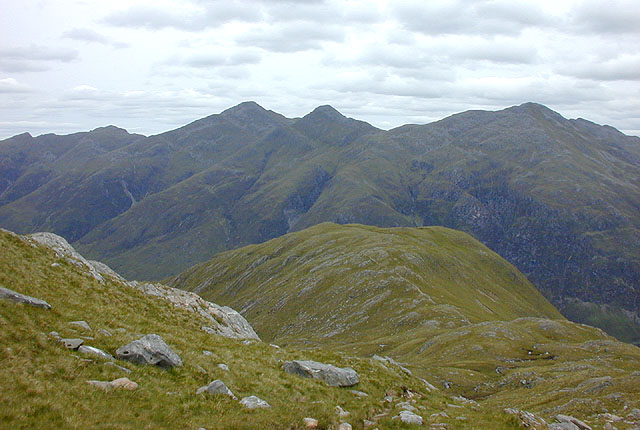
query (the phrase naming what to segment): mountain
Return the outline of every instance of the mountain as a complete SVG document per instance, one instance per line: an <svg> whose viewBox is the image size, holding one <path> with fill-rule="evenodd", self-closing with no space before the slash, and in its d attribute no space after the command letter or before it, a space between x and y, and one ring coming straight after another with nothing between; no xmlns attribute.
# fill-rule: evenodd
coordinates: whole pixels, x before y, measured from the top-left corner
<svg viewBox="0 0 640 430"><path fill-rule="evenodd" d="M439 304L423 301L407 311L404 322L397 318L402 312L400 307L391 314L397 326L392 335L397 345L412 349L426 340L418 337L414 313L433 306L433 319L423 329L435 331L422 357L423 366L398 363L391 357L348 353L343 350L363 351L359 344L323 345L324 324L306 324L305 332L289 336L289 346L269 344L272 339L259 340L247 322L231 309L208 302L194 294L156 283L128 282L102 263L84 259L63 238L47 232L21 236L0 229L0 343L0 378L11 383L0 385L2 404L0 427L16 429L86 428L122 430L144 428L269 429L307 429L310 417L318 421L316 428L333 429L346 422L358 429L375 427L382 429L418 428L400 420L419 417L428 428L478 429L548 428L543 419L585 422L593 428L632 428L640 424L638 364L640 360L639 348L616 341L599 330L565 321L533 288L519 272L468 235L442 228L384 230L361 226L342 227L326 224L267 243L224 254L239 257L242 252L251 263L227 270L247 272L246 284L237 286L246 294L264 274L272 274L282 289L294 293L296 284L285 279L290 275L315 279L329 293L296 303L309 315L336 302L331 293L343 294L340 280L372 275L371 259L382 262L382 251L404 259L381 264L376 275L386 291L401 292L400 296L383 295L379 306L364 306L363 316L379 308L393 309L384 302L402 304L401 282L414 282L416 288L428 291ZM321 380L286 373L284 364L294 360L310 360L351 368L359 375L356 386L334 387ZM183 364L167 368L127 360L124 346L150 333L160 337ZM337 337L364 326L351 324L356 302L365 303L367 293L356 284L350 287L351 305L333 309L332 315L345 317L349 327ZM222 381L238 399L222 394L196 393L213 380ZM460 396L465 383L482 382L474 400ZM255 395L269 404L268 408L249 409L242 404ZM512 318L529 314L539 315L506 321L471 322L495 317ZM279 320L286 321L287 304L272 313ZM391 353L391 347L372 344L366 347ZM392 325L383 325L376 336L387 336ZM322 257L321 252L347 258L343 260ZM448 309L443 305L448 299L457 304ZM431 257L424 268L418 259ZM489 306L471 306L474 299ZM254 309L271 310L258 302ZM435 322L452 322L436 328ZM458 319L468 312L468 322ZM333 287L325 277L338 281ZM109 355L96 355L96 348ZM298 300L291 294L286 302Z"/></svg>
<svg viewBox="0 0 640 430"><path fill-rule="evenodd" d="M89 257L103 260L129 277L161 280L225 250L260 242L324 222L359 223L384 227L439 225L466 231L515 265L569 318L605 328L608 332L626 341L640 342L640 251L640 139L582 119L568 120L542 105L527 103L495 112L467 111L427 125L406 125L386 132L344 116L330 106L321 106L302 118L289 119L249 102L166 133L143 138L112 127L66 136L19 136L0 142L0 225L22 233L47 229L63 236Z"/></svg>
<svg viewBox="0 0 640 430"><path fill-rule="evenodd" d="M249 320L263 340L290 347L337 350L360 356L376 358L391 364L400 362L406 373L425 378L446 392L479 402L480 406L499 410L510 405L538 413L547 418L556 414L580 414L595 423L604 409L610 412L636 404L638 397L628 378L640 381L637 369L640 351L637 347L619 342L598 329L566 321L517 269L466 233L440 227L406 228L381 228L359 225L320 224L267 242L221 253L171 279L169 285L195 292L207 299L235 307Z"/></svg>

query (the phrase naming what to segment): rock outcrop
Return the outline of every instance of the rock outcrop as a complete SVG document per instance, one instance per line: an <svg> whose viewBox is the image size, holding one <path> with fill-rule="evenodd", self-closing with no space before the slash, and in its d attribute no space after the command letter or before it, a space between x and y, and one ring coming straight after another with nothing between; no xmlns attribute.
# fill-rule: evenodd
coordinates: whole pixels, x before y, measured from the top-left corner
<svg viewBox="0 0 640 430"><path fill-rule="evenodd" d="M48 232L39 232L24 236L28 239L30 239L55 251L55 252L59 258L63 258L70 263L79 267L86 269L92 277L102 283L104 282L104 278L94 266L74 249L64 238L55 234Z"/></svg>
<svg viewBox="0 0 640 430"><path fill-rule="evenodd" d="M208 333L236 339L260 339L252 327L242 315L230 307L222 306L206 301L196 294L156 283L151 283L132 281L127 281L104 263L86 259L81 255L63 238L55 234L47 232L41 232L19 237L28 242L40 244L53 250L59 258L63 258L70 263L87 271L90 276L104 284L105 277L121 282L146 294L158 297L168 301L177 307L199 314L210 322L201 328ZM14 301L21 300L26 303L41 307L50 308L49 304L41 300L22 295L11 290L0 288L0 297L4 297L1 290L6 290L6 298L14 297Z"/></svg>
<svg viewBox="0 0 640 430"><path fill-rule="evenodd" d="M253 339L260 340L258 336L252 327L241 314L231 308L206 301L196 294L175 288L165 286L161 284L143 283L133 281L127 284L149 295L160 297L170 302L177 307L197 313L210 321L210 324L201 328L208 333L230 338L243 339Z"/></svg>
<svg viewBox="0 0 640 430"><path fill-rule="evenodd" d="M296 360L287 362L282 365L283 370L288 373L304 377L318 379L322 380L330 386L345 387L356 385L359 381L358 375L356 371L350 368L341 368L331 365L308 360Z"/></svg>
<svg viewBox="0 0 640 430"><path fill-rule="evenodd" d="M40 299L25 295L9 289L0 286L0 298L10 300L17 303L21 303L29 305L46 309L50 309L51 305L45 301Z"/></svg>
<svg viewBox="0 0 640 430"><path fill-rule="evenodd" d="M117 349L116 354L117 358L129 361L138 364L145 364L156 365L163 368L169 368L179 366L183 364L181 359L164 341L159 335L154 334L150 334Z"/></svg>

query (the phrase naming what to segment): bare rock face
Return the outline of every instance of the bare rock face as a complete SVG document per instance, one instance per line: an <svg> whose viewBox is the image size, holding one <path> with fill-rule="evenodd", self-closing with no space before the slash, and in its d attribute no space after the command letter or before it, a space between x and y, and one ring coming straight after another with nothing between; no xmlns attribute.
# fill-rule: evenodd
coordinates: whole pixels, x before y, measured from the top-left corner
<svg viewBox="0 0 640 430"><path fill-rule="evenodd" d="M236 339L253 339L260 340L258 336L252 327L241 314L231 308L206 301L194 293L166 286L161 284L141 283L133 281L127 284L149 295L160 297L170 302L175 306L184 309L197 313L211 322L208 325L201 328L208 333Z"/></svg>
<svg viewBox="0 0 640 430"><path fill-rule="evenodd" d="M571 416L559 414L560 415L556 415L556 420L561 423L569 423L574 425L581 430L592 430L592 429L589 425L578 419Z"/></svg>
<svg viewBox="0 0 640 430"><path fill-rule="evenodd" d="M81 255L63 238L55 234L47 232L38 232L25 236L25 237L54 250L58 257L67 259L66 260L70 263L79 267L86 269L92 277L102 283L104 282L104 279L92 264Z"/></svg>
<svg viewBox="0 0 640 430"><path fill-rule="evenodd" d="M517 409L513 408L507 408L503 411L508 414L517 416L521 422L524 427L533 430L545 430L549 427L544 419L530 412Z"/></svg>
<svg viewBox="0 0 640 430"><path fill-rule="evenodd" d="M423 418L419 415L407 410L403 410L396 416L392 418L394 419L398 419L402 422L407 424L411 424L422 425L423 423Z"/></svg>
<svg viewBox="0 0 640 430"><path fill-rule="evenodd" d="M322 380L330 386L347 387L355 385L359 382L358 375L356 371L350 368L340 368L329 364L325 364L309 360L305 361L299 360L286 362L282 365L282 369L288 373L304 377L318 379Z"/></svg>
<svg viewBox="0 0 640 430"><path fill-rule="evenodd" d="M169 347L159 335L154 334L150 334L117 349L116 354L117 358L129 361L138 364L147 364L156 365L163 368L168 368L176 366L182 366L182 359L173 351Z"/></svg>
<svg viewBox="0 0 640 430"><path fill-rule="evenodd" d="M6 288L0 287L0 298L10 300L17 303L21 303L29 305L46 309L50 309L51 305L46 302L46 301L19 293L15 291Z"/></svg>

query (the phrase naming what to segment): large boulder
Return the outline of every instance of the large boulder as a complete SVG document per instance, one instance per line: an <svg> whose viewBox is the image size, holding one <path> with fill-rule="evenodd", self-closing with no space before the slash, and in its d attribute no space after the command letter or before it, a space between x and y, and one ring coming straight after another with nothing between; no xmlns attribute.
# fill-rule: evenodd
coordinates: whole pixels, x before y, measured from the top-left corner
<svg viewBox="0 0 640 430"><path fill-rule="evenodd" d="M287 362L282 365L283 370L288 373L304 377L318 379L322 380L330 386L347 387L355 385L359 382L358 374L351 368L341 368L331 365L308 360L296 360Z"/></svg>
<svg viewBox="0 0 640 430"><path fill-rule="evenodd" d="M150 334L117 349L116 354L117 358L129 361L138 364L147 364L156 365L163 368L168 368L176 366L182 366L182 359L173 351L169 347L159 335L154 334Z"/></svg>
<svg viewBox="0 0 640 430"><path fill-rule="evenodd" d="M32 306L39 307L46 309L50 309L51 305L46 302L46 301L19 293L15 291L2 287L0 287L0 298L10 300L19 303L27 304Z"/></svg>

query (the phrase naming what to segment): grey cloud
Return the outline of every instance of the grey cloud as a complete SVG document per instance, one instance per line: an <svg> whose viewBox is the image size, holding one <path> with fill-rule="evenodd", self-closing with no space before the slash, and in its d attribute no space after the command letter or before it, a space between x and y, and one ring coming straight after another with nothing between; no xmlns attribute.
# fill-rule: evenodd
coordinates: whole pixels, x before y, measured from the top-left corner
<svg viewBox="0 0 640 430"><path fill-rule="evenodd" d="M580 63L575 65L571 65L563 69L558 70L559 73L579 78L596 80L601 81L616 81L621 80L636 81L640 81L640 55L623 55L618 57L604 62L587 63Z"/></svg>
<svg viewBox="0 0 640 430"><path fill-rule="evenodd" d="M596 33L609 33L613 34L632 33L640 33L640 9L637 0L612 0L605 3L595 0L589 0L578 3L571 12L572 17L571 21L574 26L581 30Z"/></svg>
<svg viewBox="0 0 640 430"><path fill-rule="evenodd" d="M239 36L235 41L241 45L258 47L273 52L289 53L321 48L323 43L328 41L339 42L343 41L345 37L345 31L343 27L326 25L322 26L311 26L307 23L301 22L292 23L256 28Z"/></svg>
<svg viewBox="0 0 640 430"><path fill-rule="evenodd" d="M483 34L487 35L518 34L525 28L531 26L543 26L551 24L553 20L542 12L540 8L533 3L498 1L467 1L459 0L448 2L400 2L392 6L392 13L400 23L410 30L431 35L454 34Z"/></svg>
<svg viewBox="0 0 640 430"><path fill-rule="evenodd" d="M259 53L251 51L241 51L228 55L220 52L202 53L195 54L182 59L175 60L171 60L172 64L176 62L180 64L192 67L202 68L224 66L236 66L241 65L256 64L261 61L261 56Z"/></svg>
<svg viewBox="0 0 640 430"><path fill-rule="evenodd" d="M50 61L69 62L75 60L78 56L77 51L69 49L47 47L34 45L23 47L0 48L0 55L3 59L14 60L39 61Z"/></svg>
<svg viewBox="0 0 640 430"><path fill-rule="evenodd" d="M153 29L173 28L190 31L199 31L209 28L214 28L220 25L234 20L252 22L262 20L262 13L260 9L239 1L214 1L212 2L203 2L200 8L185 9L177 10L157 6L139 5L112 13L103 19L106 23L114 26Z"/></svg>
<svg viewBox="0 0 640 430"><path fill-rule="evenodd" d="M13 73L26 72L41 72L51 69L50 63L55 62L61 62L65 63L73 61L77 59L78 55L77 51L68 49L52 48L34 45L23 47L14 47L0 48L0 70Z"/></svg>
<svg viewBox="0 0 640 430"><path fill-rule="evenodd" d="M21 94L31 92L32 90L28 85L20 83L16 79L12 78L5 78L0 80L0 94Z"/></svg>
<svg viewBox="0 0 640 430"><path fill-rule="evenodd" d="M102 34L97 32L94 30L86 28L75 28L70 30L63 33L62 37L78 41L96 43L113 46L119 48L129 46L125 43L112 40Z"/></svg>

